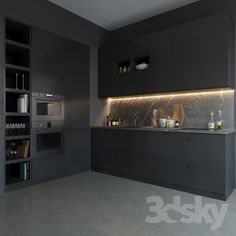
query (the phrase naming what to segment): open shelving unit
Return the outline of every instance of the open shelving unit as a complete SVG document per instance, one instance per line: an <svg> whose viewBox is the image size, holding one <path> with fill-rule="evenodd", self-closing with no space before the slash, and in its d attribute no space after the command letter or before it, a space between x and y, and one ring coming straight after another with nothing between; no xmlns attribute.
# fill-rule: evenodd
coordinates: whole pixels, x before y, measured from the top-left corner
<svg viewBox="0 0 236 236"><path fill-rule="evenodd" d="M17 188L17 185L25 184L31 181L31 165L30 150L31 138L30 134L31 114L30 108L31 94L31 70L30 66L31 56L31 27L27 25L20 23L10 19L5 19L5 96L5 124L6 128L5 131L5 190Z"/></svg>
<svg viewBox="0 0 236 236"><path fill-rule="evenodd" d="M150 56L141 56L143 57L130 58L122 61L116 62L115 67L115 73L120 75L124 74L122 75L135 71L145 70L149 67L150 63ZM144 62L147 66L147 68L143 69L137 69L136 66L143 64Z"/></svg>

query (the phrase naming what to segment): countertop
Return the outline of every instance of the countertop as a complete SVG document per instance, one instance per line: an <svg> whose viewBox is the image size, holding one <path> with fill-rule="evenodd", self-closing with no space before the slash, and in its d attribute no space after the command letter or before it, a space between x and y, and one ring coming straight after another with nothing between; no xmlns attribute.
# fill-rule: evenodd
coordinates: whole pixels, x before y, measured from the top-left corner
<svg viewBox="0 0 236 236"><path fill-rule="evenodd" d="M220 135L224 135L231 134L236 132L236 129L227 129L211 131L206 129L202 129L182 128L163 128L145 127L140 127L118 126L120 127L113 126L109 127L105 126L94 126L90 128L94 128L99 129L120 130L124 130L149 131L161 132L178 133L190 133L203 134Z"/></svg>

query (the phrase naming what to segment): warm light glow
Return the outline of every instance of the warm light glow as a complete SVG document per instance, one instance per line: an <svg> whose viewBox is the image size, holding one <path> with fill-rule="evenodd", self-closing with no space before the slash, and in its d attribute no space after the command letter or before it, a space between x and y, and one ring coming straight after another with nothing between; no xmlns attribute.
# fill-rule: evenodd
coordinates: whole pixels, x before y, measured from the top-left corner
<svg viewBox="0 0 236 236"><path fill-rule="evenodd" d="M214 90L196 91L177 93L160 94L152 95L134 96L122 97L118 97L108 98L109 103L110 102L114 101L131 100L136 100L153 99L157 99L161 98L170 97L174 98L175 97L192 96L211 95L215 95L219 94L219 95L223 94L234 93L234 90L230 89L223 89L219 90Z"/></svg>

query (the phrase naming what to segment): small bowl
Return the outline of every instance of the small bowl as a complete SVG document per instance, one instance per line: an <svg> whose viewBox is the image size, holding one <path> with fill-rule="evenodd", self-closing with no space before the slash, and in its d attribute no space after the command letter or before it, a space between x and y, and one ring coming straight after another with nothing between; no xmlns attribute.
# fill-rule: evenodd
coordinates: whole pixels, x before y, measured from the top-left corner
<svg viewBox="0 0 236 236"><path fill-rule="evenodd" d="M145 63L142 63L135 66L136 71L137 70L142 70L146 69L149 65Z"/></svg>

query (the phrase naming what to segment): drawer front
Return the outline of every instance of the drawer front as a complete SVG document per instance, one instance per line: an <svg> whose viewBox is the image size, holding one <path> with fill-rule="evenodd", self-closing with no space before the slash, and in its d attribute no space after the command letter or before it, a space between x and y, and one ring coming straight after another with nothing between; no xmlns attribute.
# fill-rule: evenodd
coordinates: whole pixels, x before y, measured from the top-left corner
<svg viewBox="0 0 236 236"><path fill-rule="evenodd" d="M117 174L130 175L131 171L131 160L129 153L125 153L121 152L112 153L104 151L93 151L91 157L91 163L92 169L97 170L102 170L117 173Z"/></svg>
<svg viewBox="0 0 236 236"><path fill-rule="evenodd" d="M224 164L225 160L225 135L217 135L195 134L174 134L174 133L169 136L168 152L168 156L178 158L196 161L208 162L213 163L220 163Z"/></svg>
<svg viewBox="0 0 236 236"><path fill-rule="evenodd" d="M220 164L216 164L196 162L192 161L175 159L171 158L163 158L152 156L147 156L146 159L146 163L143 163L142 173L142 177L148 179L181 186L183 187L187 187L213 193L223 194L225 191L225 185L224 181L225 179L225 175L224 166Z"/></svg>
<svg viewBox="0 0 236 236"><path fill-rule="evenodd" d="M63 174L64 172L65 174L65 159L64 155L56 155L58 156L54 156L38 158L32 160L32 177L33 181L35 181L51 177L55 177Z"/></svg>
<svg viewBox="0 0 236 236"><path fill-rule="evenodd" d="M91 145L93 150L100 150L105 151L110 150L108 151L113 152L116 150L127 150L127 149L131 144L132 139L129 131L114 130L110 130L106 129L108 130L92 130L91 137Z"/></svg>

